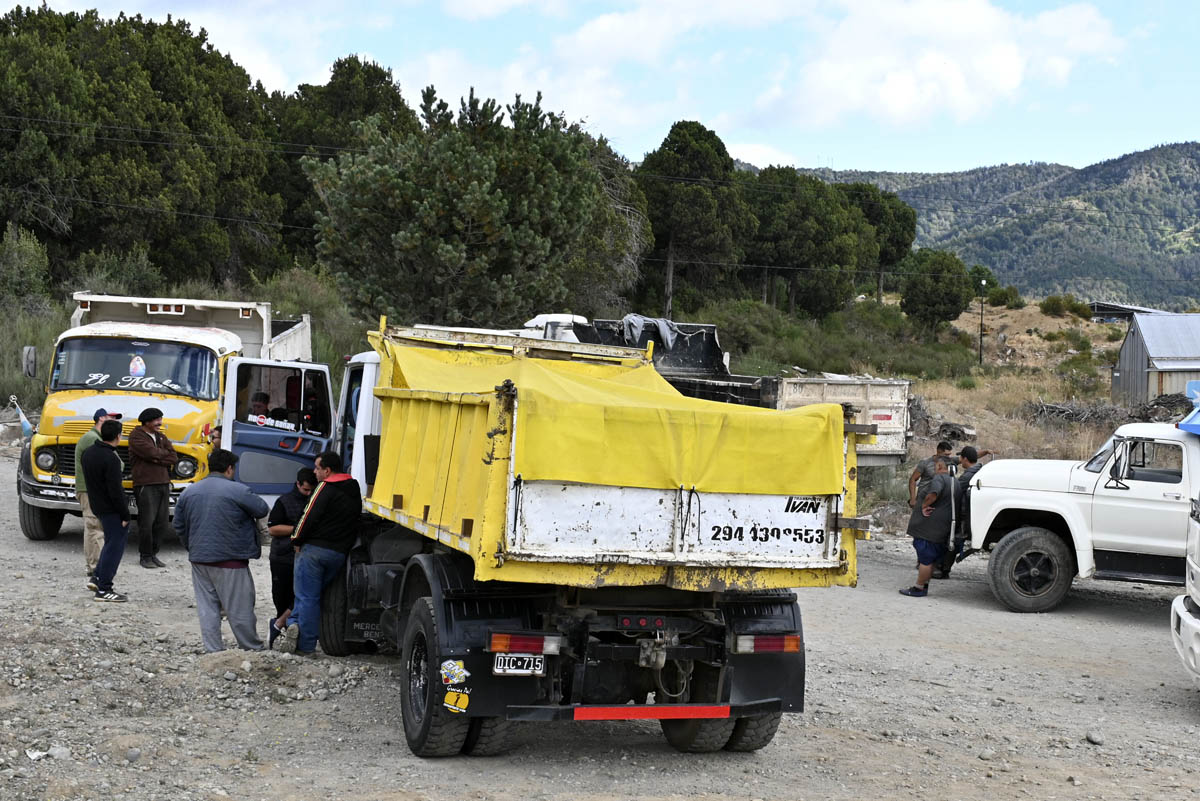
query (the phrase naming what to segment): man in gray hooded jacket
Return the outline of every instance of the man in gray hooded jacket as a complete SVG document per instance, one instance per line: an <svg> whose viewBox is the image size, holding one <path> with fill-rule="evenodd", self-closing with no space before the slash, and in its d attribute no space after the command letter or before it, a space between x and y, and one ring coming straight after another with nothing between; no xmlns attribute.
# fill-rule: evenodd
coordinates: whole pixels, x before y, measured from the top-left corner
<svg viewBox="0 0 1200 801"><path fill-rule="evenodd" d="M173 525L189 555L198 616L204 649L208 653L225 650L221 633L220 610L224 609L235 639L242 650L262 650L264 646L256 631L257 623L254 611L255 589L248 562L261 556L256 519L268 515L268 505L245 485L232 479L238 456L226 450L215 449L209 457L209 475L185 490L177 501Z"/></svg>

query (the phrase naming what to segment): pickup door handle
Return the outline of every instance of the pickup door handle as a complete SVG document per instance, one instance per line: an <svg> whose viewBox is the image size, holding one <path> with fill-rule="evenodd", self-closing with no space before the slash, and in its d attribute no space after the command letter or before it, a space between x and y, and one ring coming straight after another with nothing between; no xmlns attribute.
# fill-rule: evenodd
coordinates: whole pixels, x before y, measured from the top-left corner
<svg viewBox="0 0 1200 801"><path fill-rule="evenodd" d="M1183 497L1181 493L1174 493L1164 492L1163 495L1164 498L1179 500Z"/></svg>

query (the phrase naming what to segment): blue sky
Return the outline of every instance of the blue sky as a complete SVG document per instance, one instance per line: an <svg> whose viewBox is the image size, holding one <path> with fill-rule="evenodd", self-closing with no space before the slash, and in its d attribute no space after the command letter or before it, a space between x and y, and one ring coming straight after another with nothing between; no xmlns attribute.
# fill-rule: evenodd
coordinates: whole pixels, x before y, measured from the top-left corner
<svg viewBox="0 0 1200 801"><path fill-rule="evenodd" d="M555 0L461 0L328 3L309 0L51 2L51 8L186 19L269 89L292 91L300 83L325 83L334 60L353 52L390 68L413 106L426 84L453 101L474 86L477 93L504 101L542 91L545 105L609 139L618 151L635 161L658 146L675 120L696 119L716 131L733 155L753 163L890 171L953 171L994 164L1045 161L1080 167L1160 144L1198 139L1200 4L1194 0L1096 0L1087 3L1010 0L637 0L602 2Z"/></svg>

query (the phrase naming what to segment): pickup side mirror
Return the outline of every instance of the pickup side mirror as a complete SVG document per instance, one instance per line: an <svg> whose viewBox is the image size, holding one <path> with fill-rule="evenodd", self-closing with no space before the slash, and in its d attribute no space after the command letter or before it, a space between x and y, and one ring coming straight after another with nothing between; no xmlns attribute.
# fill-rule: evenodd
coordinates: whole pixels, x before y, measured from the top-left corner
<svg viewBox="0 0 1200 801"><path fill-rule="evenodd" d="M24 346L22 350L22 358L23 374L27 377L32 378L36 378L37 372L37 350L36 346Z"/></svg>

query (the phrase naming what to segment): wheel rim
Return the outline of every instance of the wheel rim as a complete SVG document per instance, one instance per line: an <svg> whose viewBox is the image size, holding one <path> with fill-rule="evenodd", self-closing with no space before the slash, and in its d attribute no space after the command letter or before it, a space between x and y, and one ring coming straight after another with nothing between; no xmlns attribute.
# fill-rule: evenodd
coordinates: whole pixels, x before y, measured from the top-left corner
<svg viewBox="0 0 1200 801"><path fill-rule="evenodd" d="M1055 584L1058 572L1056 563L1051 555L1038 551L1030 551L1023 554L1016 560L1012 572L1012 585L1021 594L1032 597L1044 594Z"/></svg>
<svg viewBox="0 0 1200 801"><path fill-rule="evenodd" d="M417 632L412 642L407 670L409 678L408 690L409 694L410 707L416 720L422 721L427 713L429 679L428 670L427 645L425 636L423 632Z"/></svg>

